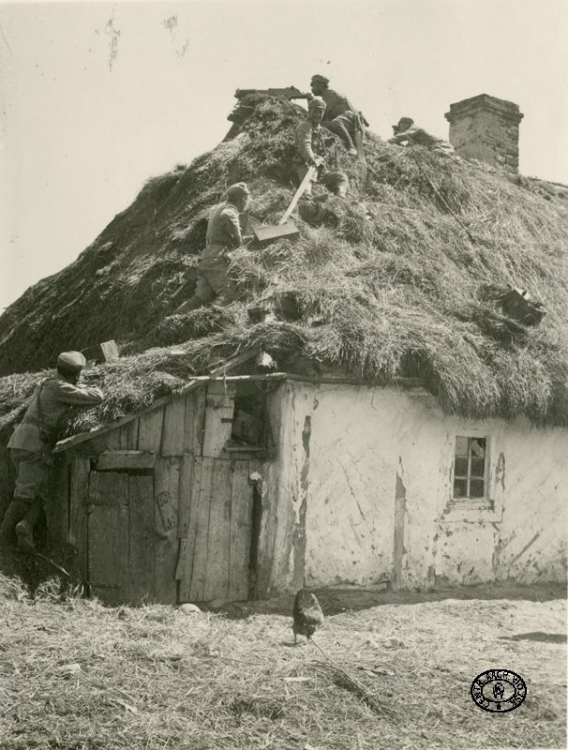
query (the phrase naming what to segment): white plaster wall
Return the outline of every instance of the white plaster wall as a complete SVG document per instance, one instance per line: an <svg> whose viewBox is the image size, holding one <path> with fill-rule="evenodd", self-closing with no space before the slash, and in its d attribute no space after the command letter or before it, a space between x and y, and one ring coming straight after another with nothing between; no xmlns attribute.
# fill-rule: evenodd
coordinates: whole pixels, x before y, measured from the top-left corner
<svg viewBox="0 0 568 750"><path fill-rule="evenodd" d="M306 584L315 585L325 582L332 584L346 583L367 584L390 579L392 565L395 477L390 468L397 460L390 434L401 429L399 413L392 412L389 416L391 423L387 424L382 413L371 406L367 390L348 389L343 386L323 385L315 395L310 446L310 462L306 528Z"/></svg>
<svg viewBox="0 0 568 750"><path fill-rule="evenodd" d="M279 580L290 579L290 565L298 566L298 544L305 545L305 581L307 585L368 584L395 578L402 587L430 586L437 583L468 584L512 577L522 582L567 580L564 550L568 472L568 430L531 428L526 421L506 422L502 420L472 421L444 415L433 396L420 390L407 391L339 385L315 385L290 382L285 388L280 466L281 508L292 508L295 525L302 523L300 508L305 502L305 538L296 532L296 551L287 548L285 524L281 525L275 551L281 558ZM451 503L454 441L456 435L489 437L489 491L493 508ZM302 433L306 417L310 417L309 458L308 463ZM396 501L400 526L398 554L394 550Z"/></svg>

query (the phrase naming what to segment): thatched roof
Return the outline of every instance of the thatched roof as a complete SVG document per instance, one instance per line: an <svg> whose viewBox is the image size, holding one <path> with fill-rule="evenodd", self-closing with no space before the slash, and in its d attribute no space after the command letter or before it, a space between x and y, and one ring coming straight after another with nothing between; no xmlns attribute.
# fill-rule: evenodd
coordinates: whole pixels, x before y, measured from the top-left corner
<svg viewBox="0 0 568 750"><path fill-rule="evenodd" d="M245 99L237 115L237 134L188 166L148 181L132 205L113 220L95 241L67 269L34 285L0 317L0 363L0 411L5 423L13 420L43 373L9 375L51 366L60 349L82 349L110 338L118 340L127 356L96 370L109 398L91 417L93 424L123 415L182 385L192 375L206 372L209 364L254 344L264 347L279 360L280 368L342 373L367 382L387 383L397 376L421 377L446 411L472 417L526 417L538 424L568 424L568 203L561 194L545 195L526 179L515 185L487 166L441 157L419 148L407 149L388 145L369 132L366 137L367 179L363 183L360 166L335 142L328 162L347 171L353 186L346 201L319 189L325 201L302 199L299 211L300 240L238 250L232 264L244 297L223 310L204 308L184 317L172 314L183 297L172 303L169 299L185 280L195 280L196 260L202 250L208 212L231 182L247 180L254 196L251 214L264 222L276 223L292 197L291 164L294 125L303 115L300 108L282 99ZM507 284L525 288L545 304L548 313L539 326L519 326L502 314L491 291ZM276 310L276 320L261 322L246 309L269 304Z"/></svg>

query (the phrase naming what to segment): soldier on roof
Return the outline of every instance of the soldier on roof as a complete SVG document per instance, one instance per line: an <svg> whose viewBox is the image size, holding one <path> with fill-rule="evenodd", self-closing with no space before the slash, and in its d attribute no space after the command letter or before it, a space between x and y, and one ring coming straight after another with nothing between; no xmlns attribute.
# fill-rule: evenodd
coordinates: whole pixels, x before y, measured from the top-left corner
<svg viewBox="0 0 568 750"><path fill-rule="evenodd" d="M198 268L199 274L194 295L177 309L177 313L186 313L212 301L220 305L232 301L236 294L236 285L229 273L229 262L228 253L243 244L239 216L247 207L251 193L246 184L242 182L230 186L227 190L225 202L213 209L209 218L206 240L206 246L200 258Z"/></svg>
<svg viewBox="0 0 568 750"><path fill-rule="evenodd" d="M311 89L314 95L322 98L326 105L326 109L322 125L341 138L350 155L356 156L358 152L356 142L361 143L363 127L366 123L361 113L357 111L345 96L329 88L329 79L321 75L317 74L311 77Z"/></svg>
<svg viewBox="0 0 568 750"><path fill-rule="evenodd" d="M103 394L100 388L79 385L79 377L87 361L81 352L70 351L60 354L57 361L57 375L42 380L20 424L16 428L8 444L17 474L13 500L7 508L0 530L0 545L7 546L12 544L16 533L19 548L30 553L34 551L33 529L48 499L47 488L50 470L53 462L52 450L55 443L58 421L70 407L90 407L100 404L103 399Z"/></svg>
<svg viewBox="0 0 568 750"><path fill-rule="evenodd" d="M406 117L402 117L399 121L397 125L393 126L394 135L387 142L398 145L421 145L436 153L439 153L450 156L454 154L454 150L452 146L449 142L431 135L425 130L414 125L413 119Z"/></svg>
<svg viewBox="0 0 568 750"><path fill-rule="evenodd" d="M294 162L298 183L301 183L310 167L317 167L317 172L312 181L320 180L333 192L344 198L348 188L348 178L343 172L324 172L324 163L325 144L321 126L326 107L325 102L318 96L309 101L306 119L297 127L295 135L296 153ZM312 194L312 184L310 183L306 189L306 195Z"/></svg>

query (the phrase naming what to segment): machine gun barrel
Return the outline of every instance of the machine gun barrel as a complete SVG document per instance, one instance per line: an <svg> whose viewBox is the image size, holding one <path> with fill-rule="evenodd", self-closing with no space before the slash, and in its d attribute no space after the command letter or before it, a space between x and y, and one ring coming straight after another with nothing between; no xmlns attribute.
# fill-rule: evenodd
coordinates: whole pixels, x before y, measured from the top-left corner
<svg viewBox="0 0 568 750"><path fill-rule="evenodd" d="M295 99L312 99L312 93L305 93L293 86L282 88L254 89L237 89L234 96L239 100L249 95L259 95L279 97L284 97L290 100Z"/></svg>

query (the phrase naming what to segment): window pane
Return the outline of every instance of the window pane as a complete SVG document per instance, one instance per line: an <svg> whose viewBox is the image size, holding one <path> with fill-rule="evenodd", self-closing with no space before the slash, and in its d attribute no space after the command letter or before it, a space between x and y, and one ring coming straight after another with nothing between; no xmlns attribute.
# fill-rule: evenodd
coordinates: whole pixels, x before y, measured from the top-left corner
<svg viewBox="0 0 568 750"><path fill-rule="evenodd" d="M456 456L455 463L455 477L467 477L468 462L467 458L457 458Z"/></svg>
<svg viewBox="0 0 568 750"><path fill-rule="evenodd" d="M454 484L454 497L460 498L461 497L465 497L467 492L467 481L464 479L455 479Z"/></svg>
<svg viewBox="0 0 568 750"><path fill-rule="evenodd" d="M456 448L455 450L456 456L468 456L468 437L456 437Z"/></svg>
<svg viewBox="0 0 568 750"><path fill-rule="evenodd" d="M471 475L474 477L484 477L485 462L485 458L478 458L472 457L471 464Z"/></svg>
<svg viewBox="0 0 568 750"><path fill-rule="evenodd" d="M470 497L476 497L476 498L484 496L484 481L477 479L472 479L470 483Z"/></svg>
<svg viewBox="0 0 568 750"><path fill-rule="evenodd" d="M482 438L471 438L471 444L472 456L484 458L485 456L485 445L486 441Z"/></svg>

